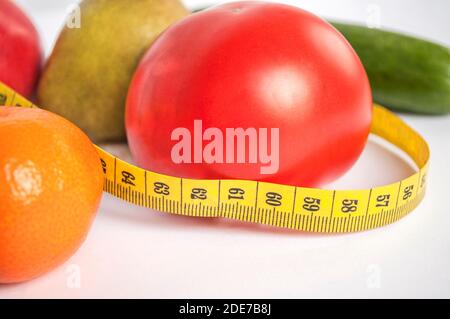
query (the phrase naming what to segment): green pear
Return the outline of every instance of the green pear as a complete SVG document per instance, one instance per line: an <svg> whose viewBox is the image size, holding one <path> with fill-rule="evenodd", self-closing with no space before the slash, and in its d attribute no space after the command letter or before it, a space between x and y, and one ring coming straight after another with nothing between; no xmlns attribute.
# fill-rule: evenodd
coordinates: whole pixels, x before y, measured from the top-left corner
<svg viewBox="0 0 450 319"><path fill-rule="evenodd" d="M127 91L135 70L142 56L158 36L170 25L191 13L177 0L83 0L79 6L79 25L74 26L74 20L66 24L57 41L40 79L37 96L39 106L56 113L75 123L95 142L116 142L125 140L124 116Z"/></svg>

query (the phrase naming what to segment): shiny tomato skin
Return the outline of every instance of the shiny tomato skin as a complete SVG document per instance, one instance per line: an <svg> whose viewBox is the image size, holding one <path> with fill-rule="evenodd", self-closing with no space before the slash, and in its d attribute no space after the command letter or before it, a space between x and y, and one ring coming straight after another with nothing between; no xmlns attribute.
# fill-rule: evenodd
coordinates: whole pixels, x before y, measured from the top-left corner
<svg viewBox="0 0 450 319"><path fill-rule="evenodd" d="M316 186L337 178L350 168L362 152L370 130L372 107L371 91L365 71L357 55L341 34L325 21L301 9L285 5L253 1L221 5L192 15L177 23L164 32L145 55L136 72L129 91L126 114L127 136L132 153L138 165L160 173L189 178L228 179L248 179L302 186ZM193 121L199 119L203 121L203 128L216 127L225 132L226 128L279 128L279 169L276 174L261 175L262 163L248 164L174 164L170 152L176 142L171 140L171 133L175 128L184 127L193 132Z"/></svg>

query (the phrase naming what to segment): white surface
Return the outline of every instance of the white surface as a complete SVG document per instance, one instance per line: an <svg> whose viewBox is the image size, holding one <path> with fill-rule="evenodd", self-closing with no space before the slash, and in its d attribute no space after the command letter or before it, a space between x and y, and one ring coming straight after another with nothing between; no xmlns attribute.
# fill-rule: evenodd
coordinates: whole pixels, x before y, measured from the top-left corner
<svg viewBox="0 0 450 319"><path fill-rule="evenodd" d="M166 215L130 205L105 195L96 221L86 243L67 263L47 275L28 283L18 285L0 286L0 298L49 297L73 298L90 297L206 298L211 297L358 297L450 297L450 202L448 193L450 177L450 117L402 116L429 141L432 152L428 191L424 201L413 213L397 223L377 230L355 234L326 236L301 233L221 220L204 220ZM449 1L376 1L380 4L382 24L437 40L448 45L450 41L448 14L450 10ZM412 168L396 155L379 144L371 141L355 167L332 186L340 188L369 187L391 182L412 172ZM296 3L321 15L364 21L368 1L338 1L346 5L340 6L333 1L297 1ZM36 2L21 0L42 30L48 51L64 16L64 5L45 11ZM192 5L197 1L187 1Z"/></svg>

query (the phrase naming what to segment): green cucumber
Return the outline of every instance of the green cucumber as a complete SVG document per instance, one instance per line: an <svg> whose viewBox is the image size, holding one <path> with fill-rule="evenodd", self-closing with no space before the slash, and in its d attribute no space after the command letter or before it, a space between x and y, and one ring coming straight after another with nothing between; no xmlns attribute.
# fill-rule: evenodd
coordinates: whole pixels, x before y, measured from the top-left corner
<svg viewBox="0 0 450 319"><path fill-rule="evenodd" d="M450 50L440 45L427 41L396 33L359 26L339 23L332 23L335 28L340 31L353 47L359 56L367 72L372 88L374 101L392 109L402 111L424 114L443 114L450 113Z"/></svg>

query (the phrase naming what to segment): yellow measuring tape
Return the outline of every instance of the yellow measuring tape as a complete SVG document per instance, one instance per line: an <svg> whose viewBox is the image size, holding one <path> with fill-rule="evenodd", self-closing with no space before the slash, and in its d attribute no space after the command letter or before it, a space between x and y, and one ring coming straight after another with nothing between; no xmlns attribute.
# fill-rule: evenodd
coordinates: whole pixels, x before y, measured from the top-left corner
<svg viewBox="0 0 450 319"><path fill-rule="evenodd" d="M240 180L197 180L168 176L145 170L125 162L97 147L101 159L105 180L104 191L133 204L168 213L197 217L220 217L311 232L334 233L356 232L375 228L395 222L413 210L422 199L425 193L429 154L429 148L425 140L397 116L379 105L375 105L371 132L392 143L407 153L415 162L420 169L417 173L393 184L364 190L328 190L298 187L263 182ZM32 107L36 106L0 82L0 105L11 106Z"/></svg>

